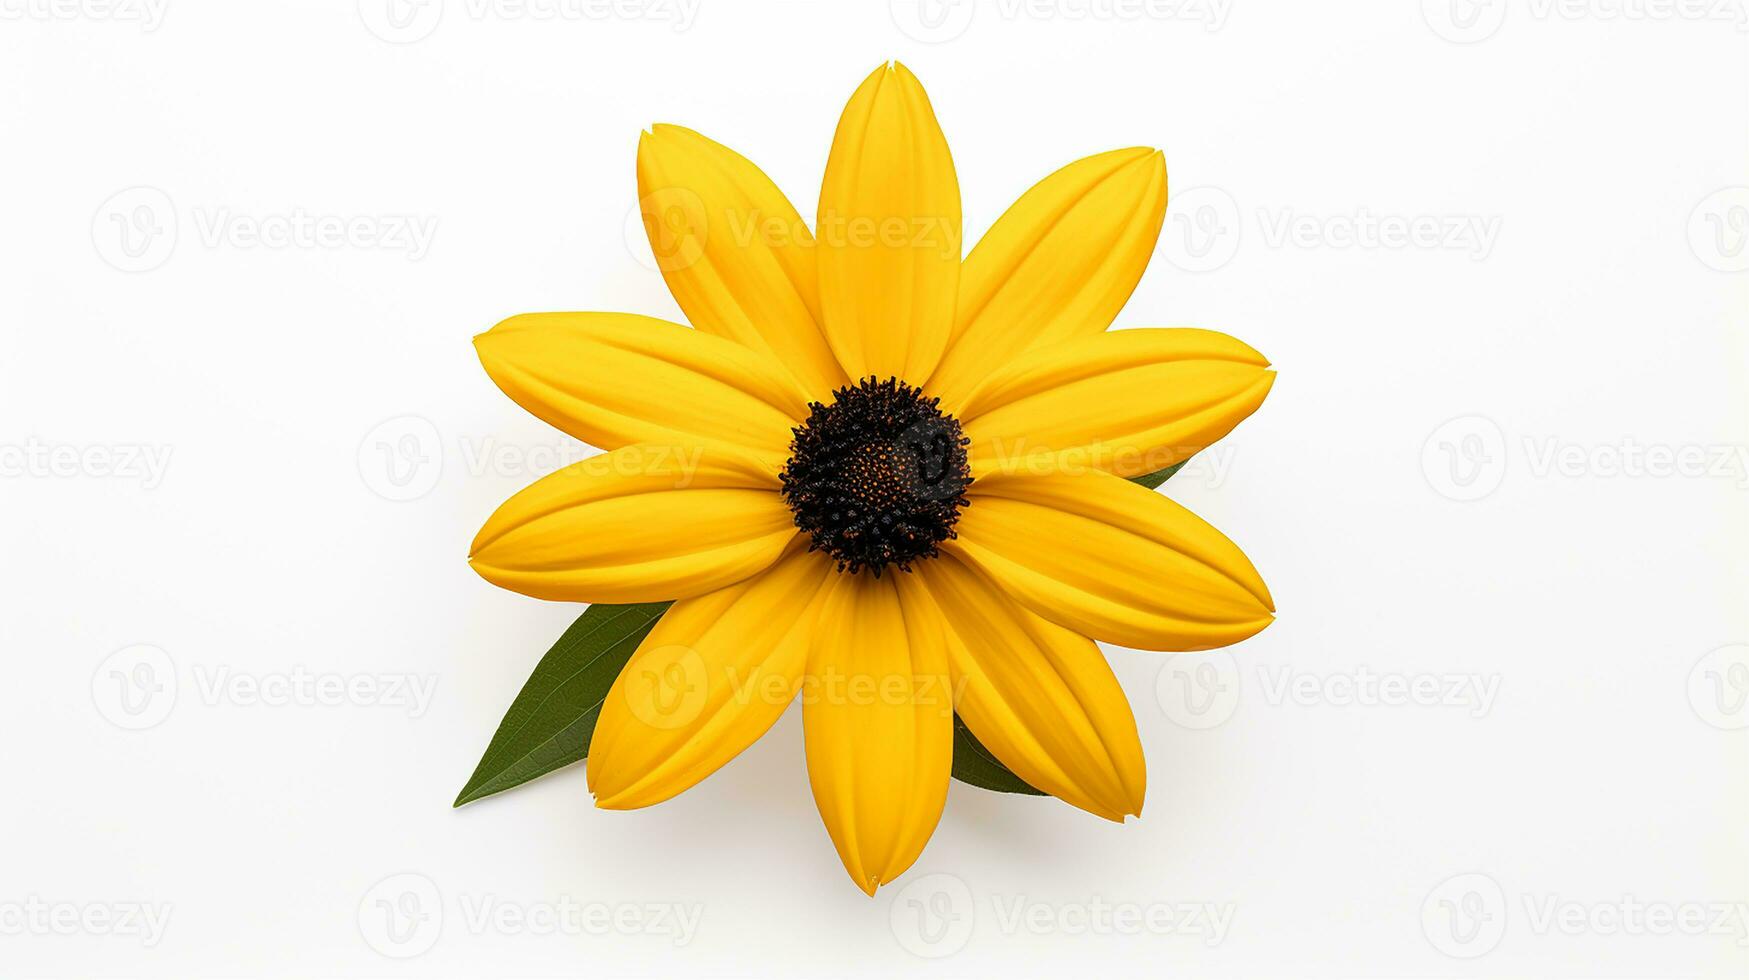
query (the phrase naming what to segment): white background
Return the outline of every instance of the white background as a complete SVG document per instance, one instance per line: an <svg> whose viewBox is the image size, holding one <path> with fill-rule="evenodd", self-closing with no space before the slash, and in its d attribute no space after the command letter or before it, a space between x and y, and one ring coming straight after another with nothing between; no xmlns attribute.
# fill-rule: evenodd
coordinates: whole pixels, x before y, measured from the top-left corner
<svg viewBox="0 0 1749 980"><path fill-rule="evenodd" d="M540 975L893 976L1745 976L1749 893L1749 471L1749 40L1740 6L1536 2L1093 4L622 2L621 6L252 2L0 0L0 531L0 732L0 973L12 976ZM1164 488L1239 541L1273 586L1280 621L1230 652L1181 658L1111 649L1149 752L1146 814L1118 827L1058 804L955 786L935 838L911 873L870 901L842 873L807 792L797 714L695 791L646 812L597 812L576 768L458 811L449 805L528 670L578 610L492 589L465 566L468 539L504 496L582 451L508 402L478 369L469 337L517 311L608 308L678 317L635 226L636 134L655 120L697 127L758 161L809 215L838 111L862 76L894 56L920 74L953 146L970 241L1034 180L1078 155L1138 143L1165 149L1174 199L1156 260L1118 324L1203 326L1232 333L1269 354L1282 375L1264 409ZM335 703L270 695L298 677L352 685ZM273 237L317 217L346 222L344 241ZM609 906L605 935L587 912L547 929L565 904ZM699 917L681 937L655 906Z"/></svg>

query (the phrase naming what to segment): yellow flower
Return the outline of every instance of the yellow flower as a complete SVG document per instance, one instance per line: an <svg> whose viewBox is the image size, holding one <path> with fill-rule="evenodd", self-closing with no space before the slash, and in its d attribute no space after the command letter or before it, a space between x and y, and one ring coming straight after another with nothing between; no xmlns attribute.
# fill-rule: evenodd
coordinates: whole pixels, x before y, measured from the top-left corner
<svg viewBox="0 0 1749 980"><path fill-rule="evenodd" d="M876 69L851 97L835 132L813 231L760 169L732 151L680 126L658 125L640 139L637 170L646 221L667 283L693 328L628 313L554 313L514 316L476 339L486 372L518 404L571 435L609 451L535 482L494 512L473 543L470 564L491 583L546 600L618 603L675 600L624 668L602 707L586 764L597 806L624 810L659 803L694 785L760 737L800 693L808 770L818 808L846 870L868 894L911 866L939 821L950 777L954 712L998 760L1036 788L1116 822L1142 809L1146 772L1133 715L1094 639L1146 650L1202 650L1244 640L1270 623L1274 604L1253 565L1229 539L1172 501L1125 478L1161 470L1219 439L1261 404L1274 377L1261 354L1224 334L1192 329L1106 330L1140 278L1159 235L1167 193L1162 154L1138 147L1078 159L1026 191L962 262L960 194L949 150L921 84L898 64Z"/></svg>

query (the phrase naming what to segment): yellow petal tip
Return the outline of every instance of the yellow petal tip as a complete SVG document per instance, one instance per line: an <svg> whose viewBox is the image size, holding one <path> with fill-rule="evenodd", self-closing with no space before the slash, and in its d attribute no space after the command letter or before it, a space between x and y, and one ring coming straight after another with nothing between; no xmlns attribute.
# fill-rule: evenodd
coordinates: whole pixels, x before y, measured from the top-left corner
<svg viewBox="0 0 1749 980"><path fill-rule="evenodd" d="M663 139L677 136L694 135L693 131L681 125L662 122L654 122L649 125L644 132L645 137L652 139Z"/></svg>
<svg viewBox="0 0 1749 980"><path fill-rule="evenodd" d="M608 810L627 810L640 808L627 802L624 787L613 787L603 786L594 774L586 774L589 791L593 798L594 805L597 809Z"/></svg>

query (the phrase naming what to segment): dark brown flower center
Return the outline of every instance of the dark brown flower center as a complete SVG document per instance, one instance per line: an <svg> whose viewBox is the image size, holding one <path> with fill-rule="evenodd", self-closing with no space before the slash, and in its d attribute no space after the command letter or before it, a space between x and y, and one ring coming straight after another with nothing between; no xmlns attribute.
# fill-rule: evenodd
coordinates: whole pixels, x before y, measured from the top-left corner
<svg viewBox="0 0 1749 980"><path fill-rule="evenodd" d="M893 377L881 382L871 376L835 392L833 404L813 403L808 421L793 430L792 454L782 474L783 494L793 512L796 525L812 537L810 550L822 550L836 560L839 570L854 573L866 567L878 577L888 564L909 572L911 562L937 556L939 543L952 538L970 480L965 437L957 420L940 410L937 401Z"/></svg>

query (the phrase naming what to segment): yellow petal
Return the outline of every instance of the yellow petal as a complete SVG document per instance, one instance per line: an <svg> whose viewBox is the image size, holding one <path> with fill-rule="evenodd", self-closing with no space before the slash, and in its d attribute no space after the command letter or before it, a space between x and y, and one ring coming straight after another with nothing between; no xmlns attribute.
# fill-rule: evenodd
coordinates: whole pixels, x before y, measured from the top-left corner
<svg viewBox="0 0 1749 980"><path fill-rule="evenodd" d="M923 88L909 70L898 64L877 68L854 93L840 119L823 180L815 232L818 242L820 282L826 339L851 379L895 376L918 384L934 370L951 333L961 256L961 218L959 188L949 150Z"/></svg>
<svg viewBox="0 0 1749 980"><path fill-rule="evenodd" d="M640 138L637 166L641 213L663 276L690 323L698 330L724 337L758 352L794 376L811 397L823 399L846 381L820 331L816 259L812 235L784 194L754 164L728 148L684 127L658 124Z"/></svg>
<svg viewBox="0 0 1749 980"><path fill-rule="evenodd" d="M978 572L948 554L918 566L918 572L949 625L949 645L958 713L975 736L997 759L1031 785L1090 812L1116 821L1141 812L1146 780L1143 753L1132 711L1106 660L1092 640L1045 620L1018 606Z"/></svg>
<svg viewBox="0 0 1749 980"><path fill-rule="evenodd" d="M721 767L766 732L793 699L805 666L816 598L832 568L829 561L794 548L786 558L745 582L676 603L664 614L623 669L605 699L589 749L586 775L600 808L629 809L656 804L679 794Z"/></svg>
<svg viewBox="0 0 1749 980"><path fill-rule="evenodd" d="M726 446L755 451L776 470L787 456L793 426L807 415L807 398L792 377L770 365L763 356L730 341L658 319L628 314L596 313L545 313L514 316L474 339L482 363L498 387L527 410L573 436L607 450L639 443L692 446Z"/></svg>
<svg viewBox="0 0 1749 980"><path fill-rule="evenodd" d="M962 272L955 329L948 349L928 386L952 410L991 369L1028 350L1106 329L1126 302L1146 268L1163 222L1167 187L1163 155L1147 147L1109 151L1076 161L1040 181L1006 211L967 257Z"/></svg>
<svg viewBox="0 0 1749 980"><path fill-rule="evenodd" d="M496 585L542 599L589 602L650 602L694 596L739 582L769 567L798 532L770 471L752 458L727 451L639 444L576 463L539 480L510 498L490 517L473 542L469 562L480 575Z"/></svg>
<svg viewBox="0 0 1749 980"><path fill-rule="evenodd" d="M1116 476L1096 471L1034 475L994 474L975 481L956 527L959 538L944 545L977 565L1014 598L1040 616L1087 636L1139 649L1189 651L1225 646L1253 635L1272 622L1273 603L1259 574L1237 546L1215 529L1168 498Z"/></svg>
<svg viewBox="0 0 1749 980"><path fill-rule="evenodd" d="M1086 466L1128 477L1155 472L1189 457L1228 433L1261 404L1275 378L1262 354L1219 332L1190 329L1135 329L1105 332L1029 352L995 370L968 398L959 416L972 443L970 452L973 472L1035 470L1040 464L1061 467Z"/></svg>
<svg viewBox="0 0 1749 980"><path fill-rule="evenodd" d="M915 861L938 821L944 805L952 758L952 696L942 620L920 585L901 573L876 579L867 574L837 574L816 627L802 694L807 764L815 801L845 868L860 888L872 895L878 885L892 881Z"/></svg>

